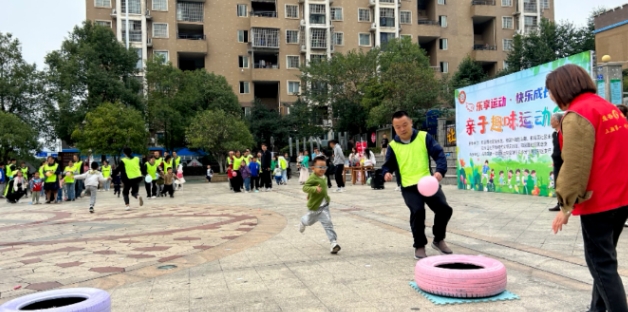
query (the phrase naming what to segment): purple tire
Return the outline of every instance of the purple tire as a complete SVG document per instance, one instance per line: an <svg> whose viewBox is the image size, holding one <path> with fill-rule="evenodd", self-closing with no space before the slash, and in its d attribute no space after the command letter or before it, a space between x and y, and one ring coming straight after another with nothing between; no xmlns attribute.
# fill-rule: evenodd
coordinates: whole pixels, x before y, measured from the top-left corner
<svg viewBox="0 0 628 312"><path fill-rule="evenodd" d="M0 312L36 311L57 312L111 312L111 302L109 293L103 290L92 288L72 288L70 289L63 289L40 292L35 293L17 298L7 302L0 306Z"/></svg>

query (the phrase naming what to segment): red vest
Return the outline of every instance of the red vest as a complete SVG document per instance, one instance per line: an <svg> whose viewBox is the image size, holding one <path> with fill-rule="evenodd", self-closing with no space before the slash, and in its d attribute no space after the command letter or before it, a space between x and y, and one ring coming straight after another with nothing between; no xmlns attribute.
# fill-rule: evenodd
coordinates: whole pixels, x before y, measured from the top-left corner
<svg viewBox="0 0 628 312"><path fill-rule="evenodd" d="M625 117L616 106L608 102L595 94L587 93L579 96L573 100L565 114L575 113L587 119L592 125L595 130L595 142L591 170L587 186L587 192L592 192L590 199L574 206L573 215L584 215L603 212L619 208L628 205L628 166L624 164L628 155L628 122ZM559 135L559 139L561 150L563 145L563 136Z"/></svg>

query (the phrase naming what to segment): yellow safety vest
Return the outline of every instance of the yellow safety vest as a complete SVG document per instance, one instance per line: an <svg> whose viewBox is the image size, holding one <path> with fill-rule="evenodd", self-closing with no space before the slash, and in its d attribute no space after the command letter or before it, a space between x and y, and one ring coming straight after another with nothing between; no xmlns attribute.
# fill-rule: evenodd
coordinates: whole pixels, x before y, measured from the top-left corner
<svg viewBox="0 0 628 312"><path fill-rule="evenodd" d="M47 165L49 164L44 165L44 172L46 173L50 171L52 173L50 176L46 176L45 179L45 183L52 183L57 182L57 177L56 173L58 166L58 165L56 162L53 166Z"/></svg>
<svg viewBox="0 0 628 312"><path fill-rule="evenodd" d="M401 174L401 186L406 187L418 184L418 181L423 177L431 175L429 165L429 157L426 145L426 138L427 132L419 131L414 141L407 144L403 144L395 141L390 142L389 145L394 151L398 165L400 176Z"/></svg>
<svg viewBox="0 0 628 312"><path fill-rule="evenodd" d="M175 168L179 168L178 167L180 163L180 156L176 156L178 157L174 159L174 162Z"/></svg>
<svg viewBox="0 0 628 312"><path fill-rule="evenodd" d="M156 176L157 168L158 167L156 164L152 165L148 162L146 164L147 172L152 178L153 180L157 180L157 174Z"/></svg>
<svg viewBox="0 0 628 312"><path fill-rule="evenodd" d="M11 169L15 167L15 165L9 164L10 165L6 166L7 170L6 168L6 174L8 178L9 178L13 177L14 173L14 171L15 170Z"/></svg>
<svg viewBox="0 0 628 312"><path fill-rule="evenodd" d="M73 171L74 166L71 167L67 166L66 166L64 170L64 181L67 183L74 183L75 181ZM72 173L70 175L66 175L67 171L68 172Z"/></svg>
<svg viewBox="0 0 628 312"><path fill-rule="evenodd" d="M242 156L239 158L234 157L233 170L239 170L240 166L241 168L242 162L246 159Z"/></svg>
<svg viewBox="0 0 628 312"><path fill-rule="evenodd" d="M126 176L129 180L137 178L142 176L140 166L140 162L138 157L128 158L126 157L122 159L123 164L124 162Z"/></svg>
<svg viewBox="0 0 628 312"><path fill-rule="evenodd" d="M73 170L76 174L80 174L82 166L83 161L79 161L75 163L73 167L74 167L74 170Z"/></svg>
<svg viewBox="0 0 628 312"><path fill-rule="evenodd" d="M155 159L155 164L158 166L160 166L163 161L163 158L161 157L157 159Z"/></svg>
<svg viewBox="0 0 628 312"><path fill-rule="evenodd" d="M164 173L167 173L168 168L172 168L173 166L173 161L171 158L170 163L169 163L165 161L164 162Z"/></svg>
<svg viewBox="0 0 628 312"><path fill-rule="evenodd" d="M26 179L24 180L28 180L28 168L22 168L21 170L23 174L23 177Z"/></svg>
<svg viewBox="0 0 628 312"><path fill-rule="evenodd" d="M102 166L102 174L104 178L106 178L110 177L111 173L111 167L110 165L108 166Z"/></svg>

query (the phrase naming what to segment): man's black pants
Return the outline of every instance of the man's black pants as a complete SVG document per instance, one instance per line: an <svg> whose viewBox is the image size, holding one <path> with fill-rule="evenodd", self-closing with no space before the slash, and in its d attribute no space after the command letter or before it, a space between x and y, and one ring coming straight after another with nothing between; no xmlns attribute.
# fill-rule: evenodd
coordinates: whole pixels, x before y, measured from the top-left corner
<svg viewBox="0 0 628 312"><path fill-rule="evenodd" d="M161 193L163 197L166 193L170 195L170 197L173 197L174 191L173 185L172 184L170 185L164 185L164 187Z"/></svg>
<svg viewBox="0 0 628 312"><path fill-rule="evenodd" d="M126 181L125 181L122 193L124 200L125 204L129 206L129 191L131 191L131 195L135 198L137 198L139 189L139 183L143 180L142 176L137 178L133 179Z"/></svg>
<svg viewBox="0 0 628 312"><path fill-rule="evenodd" d="M581 215L582 235L583 235L585 259L590 272L594 281L590 311L628 311L626 296L622 281L617 271L618 265L616 248L618 240L628 216L628 206L600 213L585 215Z"/></svg>
<svg viewBox="0 0 628 312"><path fill-rule="evenodd" d="M345 187L345 183L343 178L344 172L344 165L335 165L335 178L337 185L338 188L343 188Z"/></svg>
<svg viewBox="0 0 628 312"><path fill-rule="evenodd" d="M445 239L447 225L452 215L453 209L448 205L444 193L440 187L437 193L431 197L424 197L419 193L416 185L402 188L402 195L407 206L410 210L410 224L414 239L414 248L423 248L427 243L427 239L425 233L425 203L435 214L434 223L432 230L435 243Z"/></svg>
<svg viewBox="0 0 628 312"><path fill-rule="evenodd" d="M261 173L261 187L264 188L272 188L272 186L271 173L269 169L263 169Z"/></svg>
<svg viewBox="0 0 628 312"><path fill-rule="evenodd" d="M147 197L157 196L157 186L155 182L147 183L145 181L145 188L147 193Z"/></svg>

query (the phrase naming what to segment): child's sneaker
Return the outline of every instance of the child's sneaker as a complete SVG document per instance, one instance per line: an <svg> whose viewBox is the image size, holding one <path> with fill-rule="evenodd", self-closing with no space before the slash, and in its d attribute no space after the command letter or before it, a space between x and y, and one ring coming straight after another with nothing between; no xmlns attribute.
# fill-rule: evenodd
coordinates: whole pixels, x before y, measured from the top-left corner
<svg viewBox="0 0 628 312"><path fill-rule="evenodd" d="M343 187L341 188L340 188L339 192L345 192L345 188Z"/></svg>
<svg viewBox="0 0 628 312"><path fill-rule="evenodd" d="M304 233L304 232L306 228L306 226L301 222L300 221L299 227L299 231L300 233Z"/></svg>
<svg viewBox="0 0 628 312"><path fill-rule="evenodd" d="M337 254L341 249L341 248L335 241L331 243L331 254Z"/></svg>
<svg viewBox="0 0 628 312"><path fill-rule="evenodd" d="M255 190L255 193L259 193L259 190Z"/></svg>
<svg viewBox="0 0 628 312"><path fill-rule="evenodd" d="M128 211L130 210L130 206L126 205L128 206L125 206L125 210Z"/></svg>
<svg viewBox="0 0 628 312"><path fill-rule="evenodd" d="M158 198L155 196L150 197L153 199L154 199Z"/></svg>
<svg viewBox="0 0 628 312"><path fill-rule="evenodd" d="M89 211L90 213L94 213L94 208L90 206Z"/></svg>
<svg viewBox="0 0 628 312"><path fill-rule="evenodd" d="M342 189L338 188L333 191L335 192L341 192L341 190Z"/></svg>

